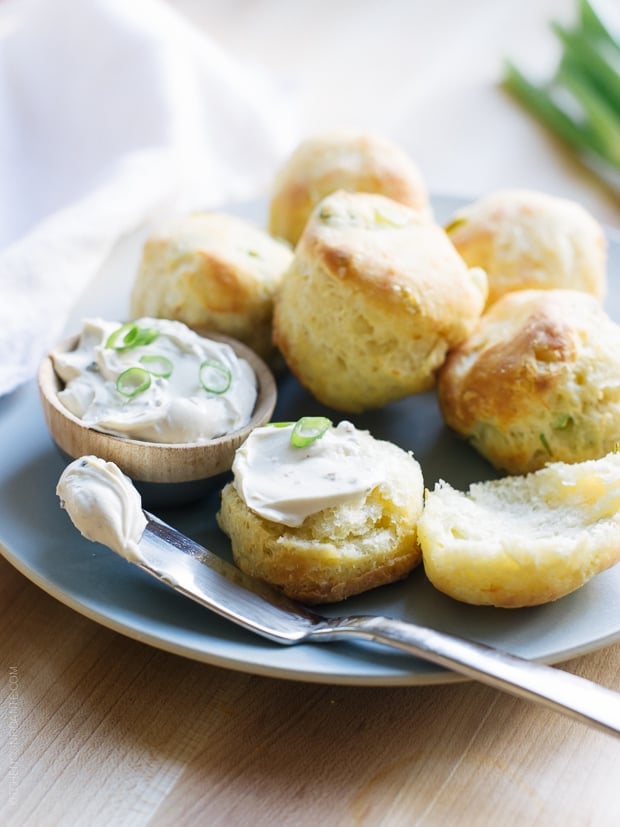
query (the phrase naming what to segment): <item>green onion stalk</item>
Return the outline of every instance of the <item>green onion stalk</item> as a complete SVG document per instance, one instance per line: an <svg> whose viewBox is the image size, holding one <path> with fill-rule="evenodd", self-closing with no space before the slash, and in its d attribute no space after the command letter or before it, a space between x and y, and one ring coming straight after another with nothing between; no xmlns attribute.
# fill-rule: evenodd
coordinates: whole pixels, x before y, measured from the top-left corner
<svg viewBox="0 0 620 827"><path fill-rule="evenodd" d="M511 61L506 61L502 84L534 117L573 150L583 162L603 179L620 197L620 14L615 21L611 19L611 4L602 0L577 0L577 20L569 28L553 22L551 28L560 43L561 57L552 75L544 80L535 80L529 77Z"/></svg>

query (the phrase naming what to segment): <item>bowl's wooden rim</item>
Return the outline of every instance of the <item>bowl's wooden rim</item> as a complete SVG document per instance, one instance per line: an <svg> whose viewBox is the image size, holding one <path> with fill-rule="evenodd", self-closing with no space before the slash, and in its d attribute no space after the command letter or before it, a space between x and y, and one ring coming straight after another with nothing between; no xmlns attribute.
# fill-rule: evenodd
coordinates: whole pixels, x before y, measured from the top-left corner
<svg viewBox="0 0 620 827"><path fill-rule="evenodd" d="M248 361L256 375L258 393L252 418L246 426L230 434L202 443L164 444L141 441L105 434L87 426L64 407L57 395L63 384L53 368L52 354L70 351L77 346L79 334L71 336L58 343L42 360L38 373L38 388L46 424L54 441L63 452L74 458L91 454L115 463L129 476L136 481L163 483L194 481L217 475L230 469L236 449L242 444L253 429L269 420L275 406L277 395L276 383L271 371L264 361L250 348L237 340L216 332L199 330L202 337L229 344L238 356Z"/></svg>

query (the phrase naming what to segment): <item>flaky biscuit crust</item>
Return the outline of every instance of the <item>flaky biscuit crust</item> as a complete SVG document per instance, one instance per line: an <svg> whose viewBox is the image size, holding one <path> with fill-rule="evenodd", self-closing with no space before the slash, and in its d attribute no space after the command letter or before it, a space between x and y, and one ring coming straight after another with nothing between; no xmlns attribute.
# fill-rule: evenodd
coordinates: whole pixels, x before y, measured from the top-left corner
<svg viewBox="0 0 620 827"><path fill-rule="evenodd" d="M589 293L602 300L606 292L606 240L602 227L582 206L570 200L531 190L504 190L492 193L457 211L448 227L450 238L469 266L480 266L487 272L489 287L488 306L506 293L520 289L576 289Z"/></svg>
<svg viewBox="0 0 620 827"><path fill-rule="evenodd" d="M609 318L594 297L572 290L533 290L510 293L497 301L481 319L474 333L450 354L440 372L437 386L440 408L447 424L464 437L497 468L516 475L535 470L552 461L576 462L600 457L613 450L620 440L620 327Z"/></svg>
<svg viewBox="0 0 620 827"><path fill-rule="evenodd" d="M382 405L434 386L435 375L448 350L468 336L480 314L486 297L485 277L481 271L469 271L448 240L443 230L436 223L382 196L339 191L325 199L314 211L277 294L274 317L274 339L292 372L316 398L338 410L353 412Z"/></svg>
<svg viewBox="0 0 620 827"><path fill-rule="evenodd" d="M391 141L373 134L336 130L306 140L300 144L277 174L270 204L269 227L271 234L295 245L300 238L308 218L318 202L331 193L339 189L382 194L417 210L429 210L429 204L426 186L418 168L407 154Z"/></svg>
<svg viewBox="0 0 620 827"><path fill-rule="evenodd" d="M292 257L291 249L273 239L257 227L234 216L222 213L197 213L182 219L146 240L131 299L131 313L134 318L144 315L178 320L195 329L213 330L239 339L269 361L273 360L272 321L274 295L282 276Z"/></svg>

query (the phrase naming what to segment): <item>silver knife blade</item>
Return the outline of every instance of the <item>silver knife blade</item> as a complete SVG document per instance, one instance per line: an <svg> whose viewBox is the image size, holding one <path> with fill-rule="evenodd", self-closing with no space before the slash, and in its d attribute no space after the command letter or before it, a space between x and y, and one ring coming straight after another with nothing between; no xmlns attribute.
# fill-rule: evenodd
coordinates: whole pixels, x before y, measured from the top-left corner
<svg viewBox="0 0 620 827"><path fill-rule="evenodd" d="M292 644L304 638L312 627L320 624L323 619L289 599L278 590L250 576L148 512L144 511L147 525L138 546L139 557L136 563L139 567L179 592L238 624L277 642Z"/></svg>

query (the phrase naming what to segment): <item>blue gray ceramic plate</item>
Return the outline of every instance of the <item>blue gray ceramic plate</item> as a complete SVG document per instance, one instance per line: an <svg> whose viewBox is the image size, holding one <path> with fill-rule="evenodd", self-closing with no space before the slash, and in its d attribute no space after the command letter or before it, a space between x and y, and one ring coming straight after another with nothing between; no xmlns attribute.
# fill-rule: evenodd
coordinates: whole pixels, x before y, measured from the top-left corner
<svg viewBox="0 0 620 827"><path fill-rule="evenodd" d="M167 651L210 664L263 675L316 682L365 685L408 685L440 683L460 679L439 667L371 644L306 644L286 648L258 638L178 595L103 547L82 539L58 504L54 488L64 465L44 425L35 385L33 381L0 401L0 550L15 567L46 592L78 612L122 634ZM504 610L466 606L441 595L429 584L420 568L406 581L376 590L331 608L330 613L379 613L406 619L475 639L529 658L557 662L620 641L620 565L600 575L578 591L554 603L530 609ZM444 429L432 392L353 419L357 425L413 451L422 465L427 486L441 476L459 487L494 475L490 467L468 446ZM131 280L126 277L137 265L141 239L134 236L120 245L73 315L67 332L75 332L83 315L125 318ZM229 557L229 548L214 519L219 497L217 488L202 501L182 509L158 510L161 517L218 553ZM343 417L318 405L288 376L281 381L275 418L292 419L301 414L329 413L335 421ZM620 234L609 232L610 286L607 310L620 321ZM437 217L446 219L459 202L439 197L434 201ZM262 221L261 205L249 205L238 213Z"/></svg>

